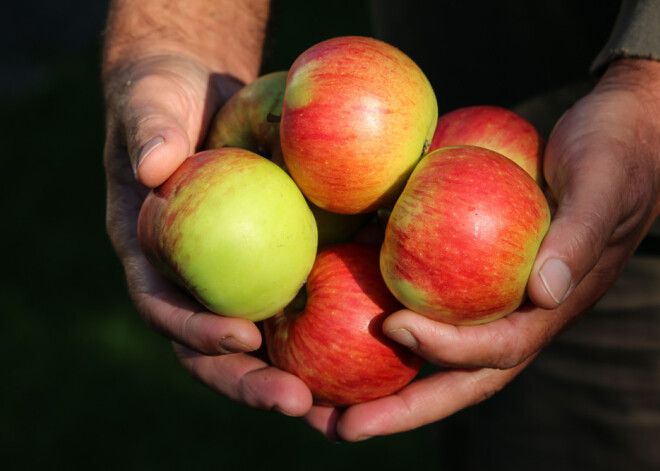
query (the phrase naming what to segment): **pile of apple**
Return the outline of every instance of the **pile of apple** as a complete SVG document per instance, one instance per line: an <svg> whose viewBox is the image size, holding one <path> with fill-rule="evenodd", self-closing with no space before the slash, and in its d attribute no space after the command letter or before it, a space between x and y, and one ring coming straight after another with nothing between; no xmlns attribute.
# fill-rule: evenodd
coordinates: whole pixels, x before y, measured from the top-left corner
<svg viewBox="0 0 660 471"><path fill-rule="evenodd" d="M166 183L150 192L137 221L140 244L149 261L215 313L264 322L265 341L272 364L299 376L309 387L318 403L343 406L393 394L417 376L423 360L385 336L381 328L385 316L405 307L443 323L470 324L488 322L511 313L522 304L531 267L551 217L541 186L542 139L530 123L507 109L485 106L462 108L439 117L434 91L421 69L407 55L382 41L361 37L341 37L318 43L299 56L288 71L264 75L238 92L215 116L203 151L188 158ZM357 233L380 232L375 244L358 243L353 239Z"/></svg>

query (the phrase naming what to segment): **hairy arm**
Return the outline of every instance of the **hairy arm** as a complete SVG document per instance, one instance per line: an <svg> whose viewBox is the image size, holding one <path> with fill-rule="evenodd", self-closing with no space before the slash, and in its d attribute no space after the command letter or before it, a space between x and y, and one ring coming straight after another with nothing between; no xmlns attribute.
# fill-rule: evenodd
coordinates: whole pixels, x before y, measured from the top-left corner
<svg viewBox="0 0 660 471"><path fill-rule="evenodd" d="M142 2L127 0L116 0L111 3L108 16L104 54L104 77L108 76L113 69L125 67L146 56L161 54L181 54L196 59L215 72L230 72L245 83L255 79L260 64L266 24L269 12L269 1L263 0L234 1L230 0L201 0L193 2L178 0L153 0Z"/></svg>

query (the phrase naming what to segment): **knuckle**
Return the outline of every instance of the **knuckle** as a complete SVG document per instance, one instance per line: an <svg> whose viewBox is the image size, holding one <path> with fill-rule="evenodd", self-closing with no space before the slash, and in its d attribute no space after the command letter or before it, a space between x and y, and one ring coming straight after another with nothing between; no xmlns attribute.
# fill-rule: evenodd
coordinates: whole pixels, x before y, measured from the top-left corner
<svg viewBox="0 0 660 471"><path fill-rule="evenodd" d="M490 359L486 360L490 367L503 370L509 369L519 365L528 356L525 351L525 346L521 340L519 335L506 335L498 332L495 338L491 339L491 345L496 346L495 353Z"/></svg>

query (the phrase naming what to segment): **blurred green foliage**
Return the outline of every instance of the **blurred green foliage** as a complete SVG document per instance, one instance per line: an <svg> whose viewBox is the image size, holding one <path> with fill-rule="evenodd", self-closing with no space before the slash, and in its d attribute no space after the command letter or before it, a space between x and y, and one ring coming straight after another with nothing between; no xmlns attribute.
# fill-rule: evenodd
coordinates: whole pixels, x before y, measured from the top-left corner
<svg viewBox="0 0 660 471"><path fill-rule="evenodd" d="M181 369L167 341L149 330L140 320L127 295L123 271L108 242L104 226L105 187L102 163L104 113L100 86L98 44L88 54L49 68L45 86L3 100L0 127L2 150L2 262L0 338L4 368L0 399L0 453L4 469L226 469L303 470L435 468L432 428L354 444L332 444L299 420L237 405L196 383ZM264 69L285 69L303 49L325 38L343 34L370 34L366 3L346 1L322 5L314 2L276 2L274 37L268 48Z"/></svg>

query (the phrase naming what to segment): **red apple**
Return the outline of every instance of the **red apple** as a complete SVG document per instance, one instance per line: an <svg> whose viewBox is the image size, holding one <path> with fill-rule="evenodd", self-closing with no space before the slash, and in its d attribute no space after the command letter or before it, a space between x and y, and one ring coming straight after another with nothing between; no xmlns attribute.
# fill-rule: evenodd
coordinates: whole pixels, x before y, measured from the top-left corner
<svg viewBox="0 0 660 471"><path fill-rule="evenodd" d="M270 359L274 365L299 377L308 385L317 403L336 406L344 406L366 401L394 393L411 381L421 368L423 360L407 349L387 338L382 331L382 323L386 316L402 307L387 289L381 277L378 264L379 249L375 246L351 243L333 246L320 252L299 298L281 313L265 321L265 339Z"/></svg>
<svg viewBox="0 0 660 471"><path fill-rule="evenodd" d="M543 184L542 160L545 142L533 125L521 116L516 113L505 108L494 106L471 106L448 112L440 117L428 152L444 147L459 145L471 145L486 148L497 152L509 158L526 170L538 184Z"/></svg>
<svg viewBox="0 0 660 471"><path fill-rule="evenodd" d="M337 213L351 214L369 212L395 200L412 170L430 143L437 119L437 104L433 90L425 75L411 59L395 47L378 40L362 37L339 37L322 42L303 52L296 60L289 71L284 99L280 132L283 155L288 171L306 196L319 207Z"/></svg>
<svg viewBox="0 0 660 471"><path fill-rule="evenodd" d="M442 147L424 157L413 172L388 221L380 260L382 273L387 286L402 303L412 310L440 321L455 324L475 324L487 322L507 315L519 307L525 298L527 281L538 249L550 223L550 210L541 189L523 169L502 155L487 149L471 146Z"/></svg>

